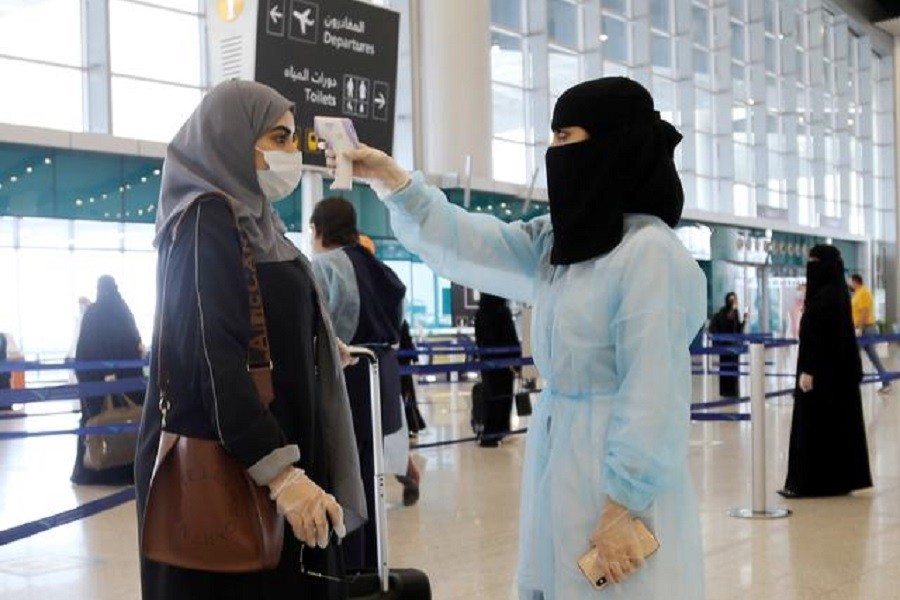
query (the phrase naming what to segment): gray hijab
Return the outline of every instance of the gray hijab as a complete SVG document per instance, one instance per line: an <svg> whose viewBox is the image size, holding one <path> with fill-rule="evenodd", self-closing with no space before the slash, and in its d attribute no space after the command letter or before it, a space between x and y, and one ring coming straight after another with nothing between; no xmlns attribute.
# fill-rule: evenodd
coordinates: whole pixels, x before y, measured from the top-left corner
<svg viewBox="0 0 900 600"><path fill-rule="evenodd" d="M285 236L285 226L260 188L253 159L255 142L278 121L286 111L293 109L293 104L270 87L251 81L229 80L218 85L208 93L168 145L163 170L159 203L156 216L157 246L168 224L177 219L188 206L202 194L217 193L229 201L242 229L249 239L257 263L282 262L296 259L301 253Z"/></svg>
<svg viewBox="0 0 900 600"><path fill-rule="evenodd" d="M355 437L346 386L332 325L308 260L284 235L284 226L259 187L252 158L255 141L294 105L270 88L255 82L232 80L220 84L209 92L169 145L165 161L157 218L157 237L154 244L159 245L169 223L178 218L199 196L209 193L220 194L229 202L238 218L238 224L248 237L257 262L277 262L298 261L315 287L319 308L316 343L322 404L323 433L333 494L342 506L348 531L358 529L368 518Z"/></svg>

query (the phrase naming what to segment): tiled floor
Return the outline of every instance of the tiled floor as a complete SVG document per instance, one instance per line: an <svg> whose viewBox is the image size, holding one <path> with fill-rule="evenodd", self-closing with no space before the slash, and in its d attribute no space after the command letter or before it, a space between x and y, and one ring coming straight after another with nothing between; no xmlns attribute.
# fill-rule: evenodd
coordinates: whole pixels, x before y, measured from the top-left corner
<svg viewBox="0 0 900 600"><path fill-rule="evenodd" d="M750 504L750 431L747 423L698 423L693 426L691 457L695 481L701 500L708 598L712 600L875 600L900 598L900 393L879 397L869 385L864 398L876 488L857 497L784 502L773 493L783 481L791 411L790 401L772 403L767 407L769 504L789 507L795 511L791 518L775 521L745 521L727 517L726 509ZM523 440L514 438L496 451L465 444L421 451L417 457L425 475L421 502L413 509L392 505L389 516L393 564L422 568L430 575L436 599L513 598L519 478L523 453ZM138 597L136 533L133 502L116 509L0 548L0 598L7 600L115 600ZM74 489L68 482L75 442L67 438L36 438L25 441L0 442L0 530L54 513L109 493L111 489ZM430 427L422 442L467 436L468 385L430 385L419 390ZM30 418L28 429L48 428L72 424L73 416ZM24 426L23 422L0 421L2 431ZM399 487L391 482L388 491L395 504L399 499Z"/></svg>

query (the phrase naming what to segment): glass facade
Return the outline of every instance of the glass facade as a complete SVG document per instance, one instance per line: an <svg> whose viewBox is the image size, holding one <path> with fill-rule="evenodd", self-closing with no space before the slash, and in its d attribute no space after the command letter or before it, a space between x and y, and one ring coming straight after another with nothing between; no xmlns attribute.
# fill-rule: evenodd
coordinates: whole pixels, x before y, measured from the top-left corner
<svg viewBox="0 0 900 600"><path fill-rule="evenodd" d="M892 56L890 44L866 33L867 29L822 0L492 0L491 57L494 103L494 179L526 185L542 163L549 134L549 116L560 93L579 80L625 74L651 89L660 112L686 136L676 155L690 209L748 217L764 217L793 226L822 227L884 241L894 240Z"/></svg>

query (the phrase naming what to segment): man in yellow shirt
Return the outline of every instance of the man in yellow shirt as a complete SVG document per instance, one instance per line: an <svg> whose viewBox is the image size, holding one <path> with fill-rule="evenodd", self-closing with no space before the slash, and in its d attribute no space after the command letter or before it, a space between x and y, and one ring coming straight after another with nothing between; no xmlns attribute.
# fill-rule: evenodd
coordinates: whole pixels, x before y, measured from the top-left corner
<svg viewBox="0 0 900 600"><path fill-rule="evenodd" d="M875 324L874 301L871 291L864 284L862 276L855 272L851 277L850 286L853 291L852 302L852 313L854 325L858 336L876 336L880 333ZM891 389L891 385L884 367L877 353L873 344L861 344L864 350L875 368L882 383L879 393L888 393Z"/></svg>

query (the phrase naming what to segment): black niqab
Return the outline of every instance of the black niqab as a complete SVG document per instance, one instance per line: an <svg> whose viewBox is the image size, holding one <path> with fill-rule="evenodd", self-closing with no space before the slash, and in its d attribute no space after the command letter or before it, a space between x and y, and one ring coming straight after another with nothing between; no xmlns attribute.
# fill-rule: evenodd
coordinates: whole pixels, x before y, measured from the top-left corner
<svg viewBox="0 0 900 600"><path fill-rule="evenodd" d="M643 86L627 78L608 77L582 83L566 91L555 104L552 125L554 131L573 126L583 127L591 137L586 141L549 148L546 157L548 192L554 235L551 263L558 265L574 264L608 253L620 243L624 233L624 213L639 213L657 216L673 228L680 220L684 199L682 186L673 161L674 150L683 136L655 110L652 97Z"/></svg>
<svg viewBox="0 0 900 600"><path fill-rule="evenodd" d="M836 286L837 290L847 290L844 278L844 264L839 250L833 246L827 245L817 245L810 250L810 259L815 258L807 263L807 287L806 296L807 302L821 291L832 285ZM849 300L849 291L845 294Z"/></svg>

